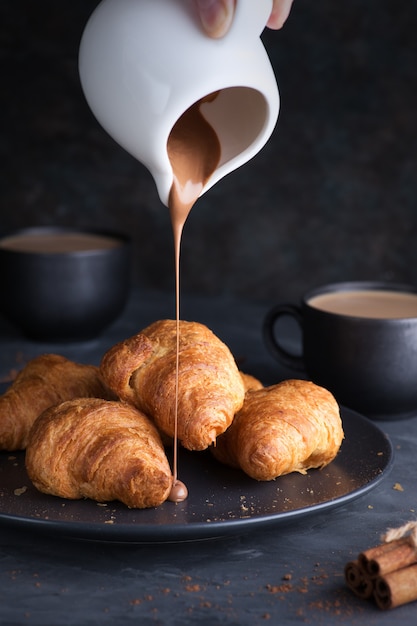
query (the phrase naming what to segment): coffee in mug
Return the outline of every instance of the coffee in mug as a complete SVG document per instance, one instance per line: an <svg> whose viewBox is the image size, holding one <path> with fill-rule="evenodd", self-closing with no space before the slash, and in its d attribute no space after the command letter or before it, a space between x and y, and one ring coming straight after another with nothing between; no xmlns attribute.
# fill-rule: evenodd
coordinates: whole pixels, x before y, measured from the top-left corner
<svg viewBox="0 0 417 626"><path fill-rule="evenodd" d="M397 419L417 415L417 289L411 286L377 282L350 282L329 285L315 289L304 295L300 305L289 303L278 304L269 311L264 321L263 332L265 343L271 353L286 367L310 378L316 383L329 389L340 403L373 419ZM287 316L294 318L301 329L302 355L292 354L284 344L284 339L278 332L278 320Z"/></svg>
<svg viewBox="0 0 417 626"><path fill-rule="evenodd" d="M325 293L311 297L308 301L309 306L331 313L360 317L379 319L391 319L417 317L417 294L379 289L362 290L358 289Z"/></svg>

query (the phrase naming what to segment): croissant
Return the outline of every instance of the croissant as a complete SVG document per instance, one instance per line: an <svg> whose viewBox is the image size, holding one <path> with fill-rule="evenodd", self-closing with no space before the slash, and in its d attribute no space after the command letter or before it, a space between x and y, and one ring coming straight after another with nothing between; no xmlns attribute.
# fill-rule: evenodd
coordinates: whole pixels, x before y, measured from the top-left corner
<svg viewBox="0 0 417 626"><path fill-rule="evenodd" d="M116 401L109 401L93 398L81 398L68 401L46 410L36 421L31 430L26 451L26 468L29 477L37 489L45 493L70 499L90 498L100 502L118 500L132 508L142 508L158 506L167 499L172 485L172 474L157 429L147 417L132 406Z"/></svg>
<svg viewBox="0 0 417 626"><path fill-rule="evenodd" d="M215 441L217 436L226 430L243 403L245 390L243 380L229 348L204 325L196 322L180 321L179 345L178 412L178 441L189 450L203 450ZM170 438L175 434L176 378L176 353L177 337L175 320L164 320L155 322L136 335L116 345L105 354L100 365L100 371L106 383L121 399L134 405L151 417L160 431Z"/></svg>
<svg viewBox="0 0 417 626"><path fill-rule="evenodd" d="M237 414L228 430L217 439L216 444L211 450L216 459L224 463L241 469L254 479L266 481L294 471L304 473L311 468L323 467L332 461L337 454L344 436L338 405L331 393L309 381L299 380L288 380L272 386L247 392L243 407Z"/></svg>
<svg viewBox="0 0 417 626"><path fill-rule="evenodd" d="M114 395L105 385L96 366L75 363L62 356L54 354L44 354L33 359L20 371L11 385L0 398L0 449L12 451L25 448L30 428L38 416L47 408L53 405L72 398L85 396L109 398L114 399Z"/></svg>

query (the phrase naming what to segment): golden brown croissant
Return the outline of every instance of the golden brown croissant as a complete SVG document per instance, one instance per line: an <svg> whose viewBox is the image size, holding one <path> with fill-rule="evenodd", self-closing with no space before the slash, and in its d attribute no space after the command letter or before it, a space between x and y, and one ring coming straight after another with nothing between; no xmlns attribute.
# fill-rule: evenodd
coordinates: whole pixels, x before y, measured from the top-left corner
<svg viewBox="0 0 417 626"><path fill-rule="evenodd" d="M117 401L109 401L92 398L81 398L68 401L46 410L36 421L31 430L26 451L26 466L29 477L37 488L45 493L71 499L89 498L101 502L118 500L133 508L156 507L168 498L172 483L172 474L156 427L145 415L130 405Z"/></svg>
<svg viewBox="0 0 417 626"><path fill-rule="evenodd" d="M33 359L20 371L12 384L0 398L0 449L12 451L25 448L30 429L36 418L47 408L63 401L78 397L91 397L114 398L114 394L108 389L102 380L98 368L94 366L75 363L62 356L54 354L44 354Z"/></svg>
<svg viewBox="0 0 417 626"><path fill-rule="evenodd" d="M220 461L229 465L240 468L253 478L260 480L271 480L281 475L296 471L304 473L310 468L323 467L334 459L339 449L344 436L337 402L329 391L308 381L300 380L288 380L263 389L247 392L244 404L227 431L217 439L216 446L212 448L213 455Z"/></svg>
<svg viewBox="0 0 417 626"><path fill-rule="evenodd" d="M207 448L231 423L234 415L242 406L244 398L244 386L242 378L229 348L205 326L196 322L180 321L178 423L178 438L182 445L191 450L201 450ZM175 432L176 362L176 320L163 320L155 322L146 328L141 333L114 346L103 357L100 370L105 382L122 400L132 403L151 417L159 429L166 435L173 437Z"/></svg>

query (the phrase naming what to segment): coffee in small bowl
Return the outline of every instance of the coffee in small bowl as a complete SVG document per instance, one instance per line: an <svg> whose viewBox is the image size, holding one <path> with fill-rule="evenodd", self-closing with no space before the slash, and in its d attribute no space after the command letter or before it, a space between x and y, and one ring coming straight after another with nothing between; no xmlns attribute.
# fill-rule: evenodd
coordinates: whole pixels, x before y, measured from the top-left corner
<svg viewBox="0 0 417 626"><path fill-rule="evenodd" d="M36 227L19 230L0 239L0 268L2 279L2 297L0 303L0 313L28 337L41 341L74 341L90 339L97 336L118 317L126 303L130 286L130 243L127 237L116 234L55 227Z"/></svg>

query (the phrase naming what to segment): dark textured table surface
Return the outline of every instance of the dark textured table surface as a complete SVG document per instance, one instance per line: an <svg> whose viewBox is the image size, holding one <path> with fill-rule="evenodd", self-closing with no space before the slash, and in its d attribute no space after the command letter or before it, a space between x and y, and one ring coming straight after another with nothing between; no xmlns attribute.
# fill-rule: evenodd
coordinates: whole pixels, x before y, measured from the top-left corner
<svg viewBox="0 0 417 626"><path fill-rule="evenodd" d="M417 418L404 421L378 423L380 430L388 436L394 449L394 460L390 469L373 489L356 499L328 511L312 513L292 522L212 540L165 543L124 543L89 541L40 533L35 528L0 524L0 623L9 625L114 624L136 623L142 626L162 624L182 625L201 624L253 625L266 623L293 624L392 624L394 619L405 626L414 624L417 604L409 604L390 611L381 611L371 602L360 600L345 586L343 566L361 551L379 543L381 534L414 518L416 507L414 477L416 466ZM278 368L263 346L261 328L266 306L238 301L183 297L182 317L206 323L229 345L244 370L261 378L266 385L289 375ZM136 332L155 319L173 316L174 304L170 295L134 292L124 314L100 339L76 345L50 345L26 341L6 325L0 326L0 376L5 380L11 371L41 352L56 352L83 362L98 362L104 351L115 342Z"/></svg>

